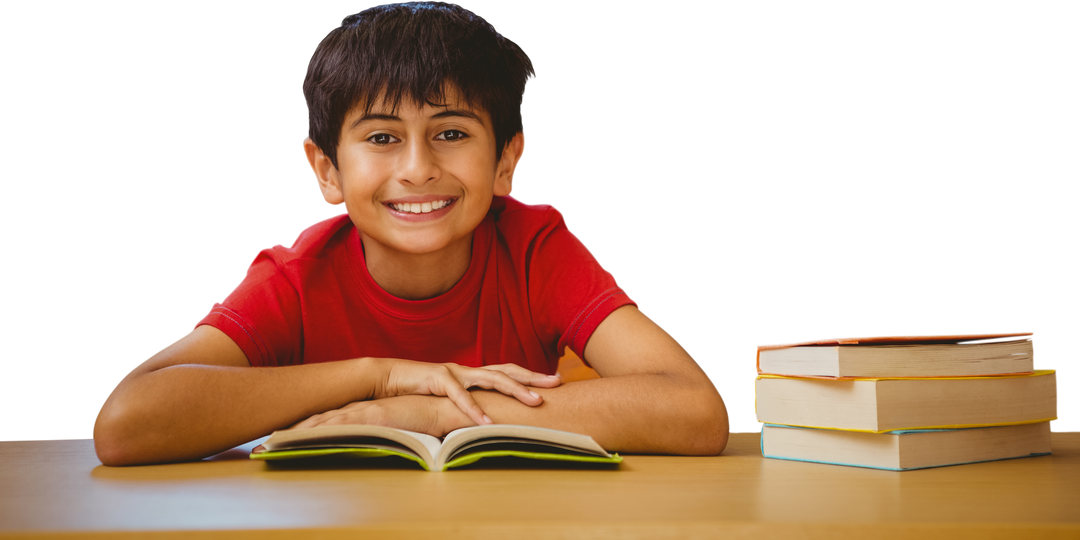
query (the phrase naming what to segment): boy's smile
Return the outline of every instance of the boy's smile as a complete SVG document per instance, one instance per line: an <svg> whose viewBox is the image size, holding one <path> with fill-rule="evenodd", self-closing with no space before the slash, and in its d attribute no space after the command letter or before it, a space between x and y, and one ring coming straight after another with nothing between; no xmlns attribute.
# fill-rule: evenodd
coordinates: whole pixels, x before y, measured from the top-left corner
<svg viewBox="0 0 1080 540"><path fill-rule="evenodd" d="M386 202L391 210L391 214L403 220L417 222L438 219L450 211L455 199L451 198L443 199L431 197L408 197Z"/></svg>
<svg viewBox="0 0 1080 540"><path fill-rule="evenodd" d="M379 284L395 295L396 283L414 272L424 276L417 285L423 290L425 282L441 282L440 286L420 293L415 286L406 286L405 297L431 297L449 289L467 270L471 252L472 233L488 213L493 195L509 195L513 172L524 142L520 133L509 144L498 161L490 115L461 101L457 92L450 88L445 94L445 104L420 106L404 100L394 109L381 100L368 111L356 106L345 118L337 151L337 167L309 140L304 143L326 200L334 205L343 202L363 241L368 269ZM378 274L385 272L385 281Z"/></svg>

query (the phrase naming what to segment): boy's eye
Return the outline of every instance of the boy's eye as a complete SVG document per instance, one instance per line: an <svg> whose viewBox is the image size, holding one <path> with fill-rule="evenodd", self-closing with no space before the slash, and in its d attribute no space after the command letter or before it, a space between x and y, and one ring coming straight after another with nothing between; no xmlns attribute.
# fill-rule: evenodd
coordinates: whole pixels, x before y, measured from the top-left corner
<svg viewBox="0 0 1080 540"><path fill-rule="evenodd" d="M394 137L388 134L381 133L373 135L367 139L370 142L377 145L386 145L396 141Z"/></svg>
<svg viewBox="0 0 1080 540"><path fill-rule="evenodd" d="M447 130L441 133L435 138L438 140L455 141L464 139L468 137L468 135L461 131L457 130Z"/></svg>

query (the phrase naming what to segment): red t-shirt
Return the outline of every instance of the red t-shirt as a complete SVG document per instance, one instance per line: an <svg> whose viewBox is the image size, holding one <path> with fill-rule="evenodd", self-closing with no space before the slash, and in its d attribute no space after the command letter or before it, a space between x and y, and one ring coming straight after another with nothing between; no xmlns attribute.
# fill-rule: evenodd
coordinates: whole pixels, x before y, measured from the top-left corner
<svg viewBox="0 0 1080 540"><path fill-rule="evenodd" d="M368 273L361 238L347 215L326 220L304 231L290 249L279 246L260 252L240 286L199 323L211 325L227 334L241 347L252 366L276 366L333 361L361 357L389 357L431 362L454 362L468 367L513 362L534 371L552 374L566 345L580 356L598 324L619 306L634 304L565 225L560 214L550 206L527 206L511 198L495 197L490 211L474 233L470 266L464 276L449 291L435 298L416 301L398 298L381 289Z"/></svg>

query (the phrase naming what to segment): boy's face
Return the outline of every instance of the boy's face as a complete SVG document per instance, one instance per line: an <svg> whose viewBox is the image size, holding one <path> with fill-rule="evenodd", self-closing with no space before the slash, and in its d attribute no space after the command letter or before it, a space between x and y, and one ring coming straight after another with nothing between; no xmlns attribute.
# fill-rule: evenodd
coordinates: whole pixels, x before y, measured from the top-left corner
<svg viewBox="0 0 1080 540"><path fill-rule="evenodd" d="M334 167L315 145L308 140L305 145L327 201L333 204L344 202L351 219L364 236L365 244L373 241L392 251L411 254L427 254L471 245L471 234L488 212L493 195L509 195L511 188L512 175L523 146L521 135L509 144L497 162L495 158L495 138L488 113L459 101L457 91L446 91L446 106L418 105L404 101L394 110L380 100L367 114L360 106L346 115L337 152L338 167Z"/></svg>

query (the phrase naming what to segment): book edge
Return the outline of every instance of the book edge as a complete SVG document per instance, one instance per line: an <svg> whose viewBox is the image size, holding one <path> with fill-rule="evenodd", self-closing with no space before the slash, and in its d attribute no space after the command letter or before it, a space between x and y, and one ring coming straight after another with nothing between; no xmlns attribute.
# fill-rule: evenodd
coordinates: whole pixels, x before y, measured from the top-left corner
<svg viewBox="0 0 1080 540"><path fill-rule="evenodd" d="M853 338L842 338L819 340L787 344L758 346L758 351L779 349L803 346L878 344L913 343L957 343L965 341L1014 337L1032 336L1031 331L1021 333L985 334L972 334L925 336L888 336Z"/></svg>
<svg viewBox="0 0 1080 540"><path fill-rule="evenodd" d="M1026 455L995 459L953 463L946 464L907 468L891 468L845 463L822 461L787 457L766 455L762 452L762 458L811 463L815 463L851 467L899 472L917 470L936 468L978 463L985 463L997 461L1002 461L1052 455L1052 452L1044 453L1033 453Z"/></svg>
<svg viewBox="0 0 1080 540"><path fill-rule="evenodd" d="M979 379L999 379L1044 376L1055 374L1056 370L1041 369L1029 372L1011 373L990 375L968 376L933 377L847 377L813 376L800 375L796 376L759 372L755 380L768 379L804 379L838 381L872 381L895 380L956 380Z"/></svg>
<svg viewBox="0 0 1080 540"><path fill-rule="evenodd" d="M852 467L899 472L953 466L958 465L989 462L1052 455L1052 451L1031 453L1026 455L992 459L917 467L901 468L893 468L825 461L779 456L772 456L765 453L764 446L764 427L772 427L802 429L818 429L801 426L792 426L780 424L763 423L759 440L759 449L762 457L772 459ZM932 429L928 430L919 430L915 432L932 431L952 431L956 429ZM894 433L899 436L906 433ZM890 432L879 432L885 434L890 434ZM906 430L896 430L901 432Z"/></svg>
<svg viewBox="0 0 1080 540"><path fill-rule="evenodd" d="M421 458L406 453L389 450L372 448L319 448L315 449L281 450L249 454L249 459L265 461L279 461L335 455L349 455L349 457L364 458L393 457L401 457L419 464L425 470L431 470L426 462Z"/></svg>
<svg viewBox="0 0 1080 540"><path fill-rule="evenodd" d="M485 451L471 452L456 458L443 465L441 470L446 470L471 464L482 459L492 457L517 457L538 460L617 464L622 462L623 458L618 453L610 453L611 457L597 456L585 456L509 450L495 450L493 451Z"/></svg>
<svg viewBox="0 0 1080 540"><path fill-rule="evenodd" d="M610 454L607 450L600 446L591 436L578 433L541 427L516 424L493 424L480 426L472 426L455 430L445 436L438 452L433 458L436 467L445 462L453 462L453 459L447 461L447 456L451 455L464 446L474 442L495 437L516 438L533 441L537 444L561 444L585 452L602 452L606 455ZM452 440L454 433L465 432L465 436L459 436L460 440Z"/></svg>
<svg viewBox="0 0 1080 540"><path fill-rule="evenodd" d="M435 455L431 455L431 450L423 440L414 436L423 434L395 428L370 424L355 424L349 425L321 426L299 430L282 430L273 432L269 438L258 448L265 448L260 452L252 451L250 456L274 453L313 450L335 450L335 447L309 448L292 448L283 450L265 449L266 444L273 443L274 436L280 433L285 434L286 438L293 439L283 444L296 445L307 444L322 437L368 437L385 439L398 444L417 454L421 463L435 460ZM296 437L296 433L308 432L308 435ZM319 433L320 431L333 433L331 434Z"/></svg>
<svg viewBox="0 0 1080 540"><path fill-rule="evenodd" d="M868 347L903 345L956 345L961 342L938 342L896 341L880 342L870 341L847 343L840 340L827 340L823 342L811 342L787 345L773 345L759 346L756 352L756 370L759 375L775 375L802 378L814 378L830 380L847 380L861 378L856 376L804 374L790 374L764 371L761 366L761 352L765 352L795 348L830 348L837 352L837 370L841 369L842 358L839 351L844 348L861 345ZM1032 373L1037 370L1032 371L993 373L968 376L975 377L987 377L1026 374ZM852 338L856 339L894 339L898 340L923 339L919 337L910 338ZM959 376L949 376L935 377L931 376L919 377L903 377L906 378L953 378ZM1019 337L1033 335L1029 333L1016 335L1002 335L999 337ZM1032 343L1030 339L996 343L1012 343L1025 342Z"/></svg>
<svg viewBox="0 0 1080 540"><path fill-rule="evenodd" d="M1049 422L1059 419L1056 416L1051 418L1013 422L978 424L968 424L912 427L896 428L888 430L870 430L816 426L777 423L758 420L765 425L780 427L856 432L863 433L886 434L895 432L914 431L942 431L1020 425L1034 424L1045 422Z"/></svg>

